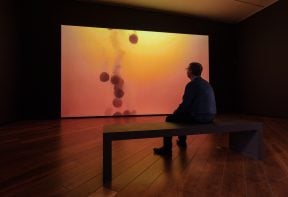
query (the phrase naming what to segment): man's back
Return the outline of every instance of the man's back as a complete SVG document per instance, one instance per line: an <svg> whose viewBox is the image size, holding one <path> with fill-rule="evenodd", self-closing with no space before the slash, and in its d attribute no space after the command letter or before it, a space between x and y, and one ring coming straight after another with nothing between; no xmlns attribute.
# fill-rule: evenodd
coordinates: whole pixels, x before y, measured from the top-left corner
<svg viewBox="0 0 288 197"><path fill-rule="evenodd" d="M200 77L196 77L186 85L184 93L182 102L179 106L174 113L180 115L180 116L184 115L184 117L186 113L190 118L186 118L191 119L201 122L209 122L213 120L216 113L216 103L213 89L209 83L207 81Z"/></svg>
<svg viewBox="0 0 288 197"><path fill-rule="evenodd" d="M188 90L191 94L195 95L192 100L188 110L191 115L204 114L216 114L216 104L215 99L214 92L211 86L207 81L200 77L197 77L186 86L190 86Z"/></svg>

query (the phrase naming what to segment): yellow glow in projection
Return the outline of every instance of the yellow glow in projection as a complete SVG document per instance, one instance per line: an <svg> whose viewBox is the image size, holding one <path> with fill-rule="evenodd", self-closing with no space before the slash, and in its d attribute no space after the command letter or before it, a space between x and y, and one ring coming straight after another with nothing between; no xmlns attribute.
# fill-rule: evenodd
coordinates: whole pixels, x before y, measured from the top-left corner
<svg viewBox="0 0 288 197"><path fill-rule="evenodd" d="M185 86L190 81L187 77L185 68L192 62L200 62L204 68L202 77L209 81L209 69L208 36L144 31L88 27L71 26L61 25L61 32L61 117L100 116L137 115L169 114L173 112L181 102Z"/></svg>

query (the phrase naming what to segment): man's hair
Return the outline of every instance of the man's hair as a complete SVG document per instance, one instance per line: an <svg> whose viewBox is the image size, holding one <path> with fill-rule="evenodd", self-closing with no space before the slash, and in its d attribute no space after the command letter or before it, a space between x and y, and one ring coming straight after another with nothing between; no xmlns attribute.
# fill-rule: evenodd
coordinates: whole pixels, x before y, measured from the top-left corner
<svg viewBox="0 0 288 197"><path fill-rule="evenodd" d="M201 75L203 68L201 64L197 62L193 62L191 63L190 63L188 68L194 76L201 76Z"/></svg>

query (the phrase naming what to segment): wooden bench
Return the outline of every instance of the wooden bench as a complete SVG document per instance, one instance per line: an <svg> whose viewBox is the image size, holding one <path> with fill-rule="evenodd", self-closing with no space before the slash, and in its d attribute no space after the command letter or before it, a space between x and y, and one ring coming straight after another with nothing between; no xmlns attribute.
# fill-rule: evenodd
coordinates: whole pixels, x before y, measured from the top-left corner
<svg viewBox="0 0 288 197"><path fill-rule="evenodd" d="M103 182L106 183L111 181L112 177L112 140L121 140L145 138L149 138L171 136L201 134L229 133L229 145L230 149L237 151L247 156L251 157L255 159L262 159L262 123L256 122L242 122L217 122L206 124L184 124L163 122L159 123L136 123L108 125L104 126L103 135ZM151 155L152 153L152 146L151 148Z"/></svg>

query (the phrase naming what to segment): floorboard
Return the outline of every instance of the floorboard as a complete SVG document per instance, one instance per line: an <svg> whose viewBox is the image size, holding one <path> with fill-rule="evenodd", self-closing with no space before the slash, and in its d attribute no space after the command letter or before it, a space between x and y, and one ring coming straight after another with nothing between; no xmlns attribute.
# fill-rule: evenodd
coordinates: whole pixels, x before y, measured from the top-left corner
<svg viewBox="0 0 288 197"><path fill-rule="evenodd" d="M153 154L153 148L161 146L162 142L160 138L114 141L112 151L113 171L111 185L102 185L102 133L104 124L122 124L134 122L158 122L166 120L164 116L156 116L108 118L79 118L55 120L22 121L0 126L0 196L36 196L99 197L160 196L167 197L181 196L194 197L216 196L223 197L227 196L264 197L288 197L288 119L231 114L229 115L218 115L217 120L229 120L233 119L250 120L263 122L264 126L263 134L264 150L264 160L253 160L228 149L228 134L200 135L189 136L187 140L188 146L186 150L180 150L176 144L176 136L173 140L173 153L172 158L168 159Z"/></svg>

